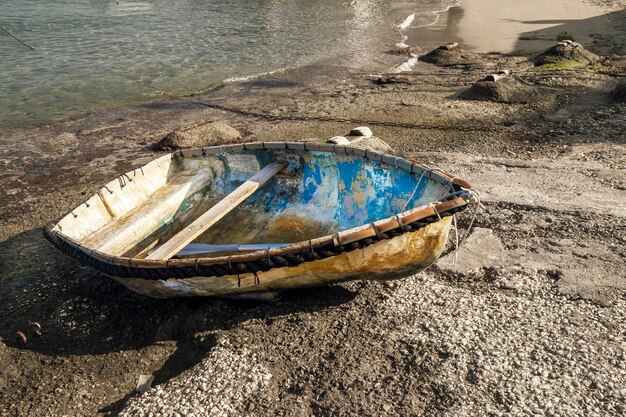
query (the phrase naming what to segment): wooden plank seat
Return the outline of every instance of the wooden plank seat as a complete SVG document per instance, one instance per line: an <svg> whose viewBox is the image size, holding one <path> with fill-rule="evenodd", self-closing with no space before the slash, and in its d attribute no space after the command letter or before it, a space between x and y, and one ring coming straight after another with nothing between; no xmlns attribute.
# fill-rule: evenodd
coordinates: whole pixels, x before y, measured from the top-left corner
<svg viewBox="0 0 626 417"><path fill-rule="evenodd" d="M186 173L182 172L159 188L141 203L124 214L113 218L102 227L89 235L81 241L81 246L100 251L116 256L122 256L145 240L150 235L172 220L188 197L197 192L208 185L213 176L210 168Z"/></svg>

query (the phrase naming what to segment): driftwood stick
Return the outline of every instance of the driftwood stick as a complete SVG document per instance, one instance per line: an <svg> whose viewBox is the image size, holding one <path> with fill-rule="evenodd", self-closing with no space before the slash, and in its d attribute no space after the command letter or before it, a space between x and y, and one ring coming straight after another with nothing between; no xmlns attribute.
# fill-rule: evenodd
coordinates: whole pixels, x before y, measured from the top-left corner
<svg viewBox="0 0 626 417"><path fill-rule="evenodd" d="M12 34L6 29L2 26L0 24L0 29L1 29L14 39L25 46L32 50L34 50L34 48L21 40Z"/></svg>

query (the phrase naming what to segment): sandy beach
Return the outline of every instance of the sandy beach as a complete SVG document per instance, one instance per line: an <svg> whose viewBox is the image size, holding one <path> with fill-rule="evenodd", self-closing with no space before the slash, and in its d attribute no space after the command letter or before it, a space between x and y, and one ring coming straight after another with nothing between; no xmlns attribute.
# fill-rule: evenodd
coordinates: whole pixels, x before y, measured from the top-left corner
<svg viewBox="0 0 626 417"><path fill-rule="evenodd" d="M510 0L466 0L458 7L452 8L443 14L436 24L415 30L410 39L414 43L427 40L462 42L469 50L485 53L490 52L525 54L538 52L551 46L556 40L570 38L590 47L593 45L600 53L624 53L626 33L623 16L625 4L620 1L576 1L558 0L554 1L530 0L521 2Z"/></svg>
<svg viewBox="0 0 626 417"><path fill-rule="evenodd" d="M420 37L433 44L457 41L475 56L467 62L445 67L420 62L410 73L390 74L320 64L226 85L209 93L97 112L52 124L0 132L0 303L0 416L204 416L337 416L341 415L492 416L620 416L626 413L626 210L626 103L615 101L610 94L624 77L624 2L514 2L467 0L444 14L436 25L412 32L409 43ZM41 227L71 210L113 177L162 155L149 147L169 133L219 119L240 131L245 141L310 140L320 142L364 124L401 154L454 173L475 185L485 204L453 264L452 243L438 263L423 273L390 283L360 282L289 292L275 304L211 299L150 299L136 294L57 251L42 236ZM557 35L565 31L598 55L615 54L613 61L577 70L536 70L525 53L556 44ZM540 93L532 103L509 103L463 100L458 95L484 76L504 68ZM153 387L144 393L135 392L140 375L154 375ZM30 337L27 346L15 339L18 330ZM32 322L41 324L41 337L33 334ZM471 220L466 214L458 220L465 229Z"/></svg>

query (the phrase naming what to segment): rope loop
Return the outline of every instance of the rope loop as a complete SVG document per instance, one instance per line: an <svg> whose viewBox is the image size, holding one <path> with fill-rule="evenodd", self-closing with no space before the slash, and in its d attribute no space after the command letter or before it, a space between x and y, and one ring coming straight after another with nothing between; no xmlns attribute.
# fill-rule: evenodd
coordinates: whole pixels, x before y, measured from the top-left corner
<svg viewBox="0 0 626 417"><path fill-rule="evenodd" d="M344 248L344 247L340 240L339 233L335 233L335 239L337 243L337 245L343 252Z"/></svg>
<svg viewBox="0 0 626 417"><path fill-rule="evenodd" d="M319 258L319 256L315 251L314 247L313 246L312 240L309 240L309 250L314 260Z"/></svg>
<svg viewBox="0 0 626 417"><path fill-rule="evenodd" d="M397 214L394 216L400 228L403 229L405 225L403 223L400 217L399 218L399 214Z"/></svg>
<svg viewBox="0 0 626 417"><path fill-rule="evenodd" d="M452 214L453 222L453 226L455 234L455 247L452 258L453 266L457 265L458 252L459 248L459 233L457 223L457 218L456 214Z"/></svg>
<svg viewBox="0 0 626 417"><path fill-rule="evenodd" d="M383 238L383 237L378 227L375 222L372 222L371 225L372 226L374 230L378 240L382 240Z"/></svg>
<svg viewBox="0 0 626 417"><path fill-rule="evenodd" d="M442 220L441 214L439 212L435 204L433 203L431 203L430 206L432 207L436 214L438 218L438 220Z"/></svg>
<svg viewBox="0 0 626 417"><path fill-rule="evenodd" d="M266 250L266 260L268 269L272 267L273 264L271 259L270 256L269 251L270 253L270 249L269 246Z"/></svg>

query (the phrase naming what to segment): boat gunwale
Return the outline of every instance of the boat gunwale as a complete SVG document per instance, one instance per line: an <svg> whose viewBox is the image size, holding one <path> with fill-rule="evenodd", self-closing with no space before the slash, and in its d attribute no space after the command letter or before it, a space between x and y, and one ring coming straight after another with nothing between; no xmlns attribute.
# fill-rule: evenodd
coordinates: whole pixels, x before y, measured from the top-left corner
<svg viewBox="0 0 626 417"><path fill-rule="evenodd" d="M251 269L254 273L284 266L294 266L303 262L311 262L319 258L314 251L333 246L333 256L389 237L381 236L392 233L391 238L420 228L465 209L472 198L471 185L466 181L447 172L409 159L348 146L305 142L252 142L248 143L179 150L169 154L172 159L201 156L215 155L227 152L246 150L289 150L352 155L399 168L414 174L427 171L429 179L447 186L454 191L447 195L426 205L404 211L389 217L331 234L281 247L247 253L216 257L196 257L162 260L150 260L112 255L85 247L60 231L53 230L63 217L46 225L43 231L46 238L59 249L106 274L131 278L141 276L145 279L185 278L192 276L215 276L251 272L250 270L241 270L241 264L255 264L243 269ZM275 260L296 256L304 252L310 252L314 259L292 262L294 265L282 265ZM202 273L202 269L219 269L218 273ZM137 274L137 270L143 270L142 274ZM233 270L233 265L239 267ZM184 276L179 275L184 270Z"/></svg>

